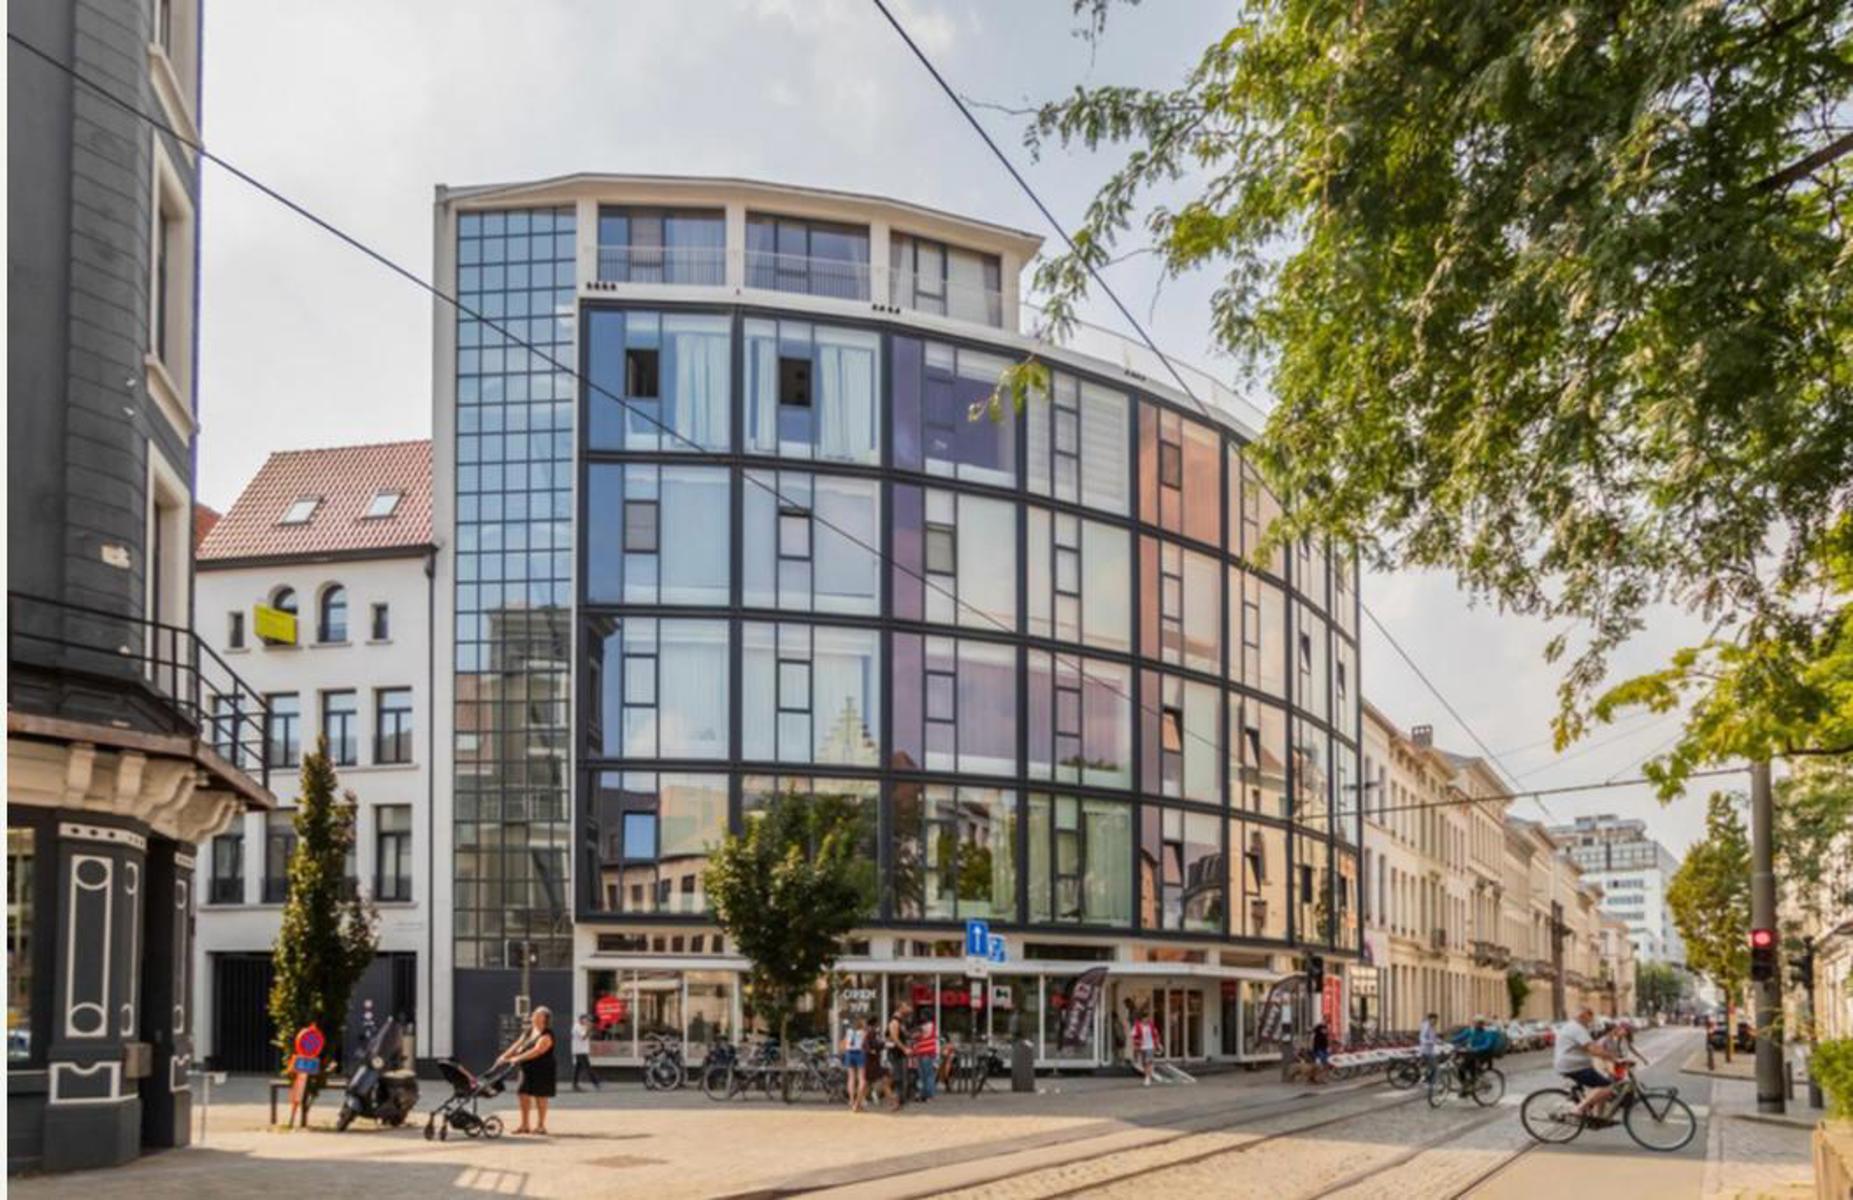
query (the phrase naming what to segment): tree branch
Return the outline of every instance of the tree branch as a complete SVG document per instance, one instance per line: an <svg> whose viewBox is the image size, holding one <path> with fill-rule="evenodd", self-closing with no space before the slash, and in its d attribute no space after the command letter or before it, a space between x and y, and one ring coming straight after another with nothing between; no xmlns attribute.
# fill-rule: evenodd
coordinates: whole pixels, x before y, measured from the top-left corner
<svg viewBox="0 0 1853 1200"><path fill-rule="evenodd" d="M1792 164L1758 182L1753 189L1758 192L1778 191L1811 174L1817 169L1853 152L1853 133L1848 133Z"/></svg>

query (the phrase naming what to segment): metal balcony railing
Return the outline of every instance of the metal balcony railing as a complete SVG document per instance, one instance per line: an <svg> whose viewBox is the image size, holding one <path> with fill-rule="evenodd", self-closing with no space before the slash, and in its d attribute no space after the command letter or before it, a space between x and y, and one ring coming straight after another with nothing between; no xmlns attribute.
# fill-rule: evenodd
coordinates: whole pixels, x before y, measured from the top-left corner
<svg viewBox="0 0 1853 1200"><path fill-rule="evenodd" d="M269 788L269 771L263 751L268 712L264 696L242 680L209 645L190 629L105 609L16 592L8 592L8 652L14 682L8 705L19 695L23 709L33 707L32 693L20 683L22 674L43 673L64 683L83 683L92 697L82 711L49 713L132 728L149 724L151 731L200 738L229 763ZM98 697L106 697L123 712L97 717Z"/></svg>
<svg viewBox="0 0 1853 1200"><path fill-rule="evenodd" d="M889 271L889 302L901 308L1002 328L1003 323L1003 293L997 289L969 285L907 271Z"/></svg>
<svg viewBox="0 0 1853 1200"><path fill-rule="evenodd" d="M745 259L745 283L749 287L849 300L870 300L871 267L868 262L784 254L748 250Z"/></svg>
<svg viewBox="0 0 1853 1200"><path fill-rule="evenodd" d="M722 286L726 281L727 252L723 247L674 247L639 245L600 245L598 252L598 280L606 282L669 284L701 286Z"/></svg>

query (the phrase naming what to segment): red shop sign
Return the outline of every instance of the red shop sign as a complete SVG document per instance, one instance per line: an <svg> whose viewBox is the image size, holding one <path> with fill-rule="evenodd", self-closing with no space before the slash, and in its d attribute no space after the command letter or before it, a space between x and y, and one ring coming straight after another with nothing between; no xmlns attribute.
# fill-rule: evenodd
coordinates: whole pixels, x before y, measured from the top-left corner
<svg viewBox="0 0 1853 1200"><path fill-rule="evenodd" d="M595 1002L594 1011L600 1026L607 1026L619 1023L624 1020L626 1009L625 1001L619 996L607 994L599 997Z"/></svg>

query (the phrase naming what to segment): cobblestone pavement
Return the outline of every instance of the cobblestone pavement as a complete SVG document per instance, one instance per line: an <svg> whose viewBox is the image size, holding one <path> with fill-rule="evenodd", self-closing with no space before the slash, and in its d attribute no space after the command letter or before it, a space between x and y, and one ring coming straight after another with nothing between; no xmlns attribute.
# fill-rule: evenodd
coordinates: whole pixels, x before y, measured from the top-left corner
<svg viewBox="0 0 1853 1200"><path fill-rule="evenodd" d="M1209 1076L1194 1086L1142 1089L1124 1079L1046 1079L1036 1095L947 1096L899 1115L855 1115L816 1103L788 1106L763 1100L714 1104L694 1092L648 1096L633 1082L598 1094L561 1096L551 1119L553 1137L427 1143L420 1125L396 1131L272 1132L258 1088L247 1080L214 1101L206 1146L154 1156L116 1171L10 1181L18 1197L247 1197L286 1186L291 1192L350 1195L364 1189L396 1200L479 1191L528 1196L769 1197L808 1194L843 1199L941 1196L1017 1200L1081 1194L1106 1197L1234 1196L1291 1197L1549 1196L1561 1200L1567 1181L1588 1179L1608 1194L1747 1198L1807 1174L1805 1131L1738 1119L1710 1121L1688 1149L1667 1157L1643 1152L1619 1129L1587 1132L1569 1147L1535 1147L1518 1122L1524 1092L1553 1082L1546 1055L1507 1058L1508 1098L1491 1110L1458 1100L1433 1110L1419 1094L1395 1092L1374 1081L1317 1088L1281 1082L1273 1071ZM1728 1090L1748 1084L1676 1075L1694 1033L1668 1029L1642 1034L1652 1084L1676 1083L1705 1122L1715 1087L1727 1109L1755 1102ZM331 1121L334 1105L324 1100L317 1123ZM512 1111L512 1096L492 1106Z"/></svg>
<svg viewBox="0 0 1853 1200"><path fill-rule="evenodd" d="M1705 1196L1722 1200L1747 1200L1765 1196L1793 1194L1797 1184L1812 1182L1811 1148L1805 1107L1798 1109L1791 1101L1790 1112L1801 1114L1788 1120L1760 1118L1757 1114L1755 1085L1753 1081L1719 1080L1713 1087L1713 1120L1708 1131L1709 1146L1705 1176Z"/></svg>

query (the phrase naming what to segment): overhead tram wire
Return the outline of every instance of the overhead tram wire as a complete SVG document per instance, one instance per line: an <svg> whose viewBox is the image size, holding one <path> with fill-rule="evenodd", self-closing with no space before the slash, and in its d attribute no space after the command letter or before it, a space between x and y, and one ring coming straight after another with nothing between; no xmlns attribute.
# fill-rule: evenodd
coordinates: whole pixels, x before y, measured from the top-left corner
<svg viewBox="0 0 1853 1200"><path fill-rule="evenodd" d="M1049 224L1149 350L1159 358L1177 384L1199 410L1207 414L1207 409L1172 361L1123 302L1093 263L1089 260L1037 192L976 117L963 97L953 88L889 8L885 0L872 0L873 4ZM1515 782L1517 777L1486 744L1407 653L1360 597L1359 607L1379 629L1423 683L1494 765ZM1555 818L1540 799L1536 804L1549 819Z"/></svg>
<svg viewBox="0 0 1853 1200"><path fill-rule="evenodd" d="M1349 817L1362 813L1368 815L1441 809L1457 809L1499 802L1513 802L1548 795L1565 795L1660 782L1642 775L1624 779L1611 778L1601 781L1524 790L1483 796L1462 796L1451 799L1382 806L1366 806L1361 809L1336 811L1334 816ZM1725 767L1692 772L1686 778L1692 780L1715 778L1745 774L1747 767Z"/></svg>
<svg viewBox="0 0 1853 1200"><path fill-rule="evenodd" d="M9 31L6 40L142 122L165 133L240 181L437 299L553 368L686 446L692 451L683 461L717 463L724 460L623 397L618 396L542 348L517 335L407 267L215 153L203 144L117 95L68 64ZM970 611L1002 632L1016 637L1017 630L922 573L892 559L880 549L814 511L811 520L873 556L876 562L901 572L950 600L957 609ZM1083 681L1100 686L1144 714L1164 719L1163 708L1146 704L1111 681L1088 673L1086 652L1078 648L1072 652L1051 651L1052 657L1073 663ZM801 507L753 471L742 471L741 477L786 507ZM1226 750L1221 744L1184 727L1180 735L1196 740L1221 756Z"/></svg>

